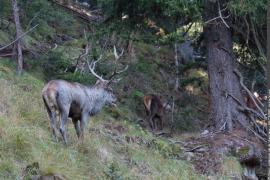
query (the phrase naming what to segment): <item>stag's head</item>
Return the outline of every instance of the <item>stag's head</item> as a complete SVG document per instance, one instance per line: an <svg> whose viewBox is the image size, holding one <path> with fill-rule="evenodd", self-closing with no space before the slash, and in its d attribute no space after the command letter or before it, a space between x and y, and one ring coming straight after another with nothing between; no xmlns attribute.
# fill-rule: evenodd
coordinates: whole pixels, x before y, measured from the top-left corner
<svg viewBox="0 0 270 180"><path fill-rule="evenodd" d="M104 79L103 78L102 76L98 75L95 71L96 63L102 59L102 54L96 61L92 61L90 65L88 62L88 66L90 71L97 79L97 80L94 86L96 86L94 87L103 91L103 95L104 99L106 105L112 106L113 104L115 107L117 99L113 92L113 90L110 85L113 83L116 83L120 81L121 79L122 78L115 79L113 78L117 75L121 73L122 73L128 69L128 64L124 69L116 71L118 70L115 68L113 72L110 76L108 80ZM119 56L114 45L114 49L115 63L123 54L123 50Z"/></svg>

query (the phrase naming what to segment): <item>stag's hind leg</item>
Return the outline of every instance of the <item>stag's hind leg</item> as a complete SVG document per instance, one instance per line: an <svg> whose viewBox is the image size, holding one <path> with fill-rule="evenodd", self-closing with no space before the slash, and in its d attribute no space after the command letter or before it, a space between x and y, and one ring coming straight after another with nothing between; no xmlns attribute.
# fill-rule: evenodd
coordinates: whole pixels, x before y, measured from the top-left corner
<svg viewBox="0 0 270 180"><path fill-rule="evenodd" d="M56 113L55 111L52 111L50 115L49 114L50 118L52 131L53 137L55 141L57 141L57 137L56 132L57 128L56 127L56 116L57 118Z"/></svg>
<svg viewBox="0 0 270 180"><path fill-rule="evenodd" d="M52 131L52 135L54 140L57 141L57 137L56 132L57 128L56 127L56 112L52 111L49 112L48 110L48 112L50 120L51 129Z"/></svg>
<svg viewBox="0 0 270 180"><path fill-rule="evenodd" d="M164 126L164 122L162 117L160 116L156 116L156 126L158 130L163 130Z"/></svg>
<svg viewBox="0 0 270 180"><path fill-rule="evenodd" d="M45 101L45 97L43 97L43 100L48 114L50 119L50 123L52 132L53 139L56 141L57 141L56 130L56 111L54 111L52 107L51 109L48 105L46 99Z"/></svg>
<svg viewBox="0 0 270 180"><path fill-rule="evenodd" d="M163 130L164 126L164 120L161 116L160 121L160 126L161 124L160 130Z"/></svg>

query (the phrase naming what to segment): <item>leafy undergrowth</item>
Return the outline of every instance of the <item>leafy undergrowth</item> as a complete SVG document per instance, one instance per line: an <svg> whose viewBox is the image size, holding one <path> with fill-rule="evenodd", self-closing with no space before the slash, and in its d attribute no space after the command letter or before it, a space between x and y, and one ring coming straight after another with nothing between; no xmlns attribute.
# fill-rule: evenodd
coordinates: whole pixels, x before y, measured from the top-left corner
<svg viewBox="0 0 270 180"><path fill-rule="evenodd" d="M72 123L68 124L69 145L66 147L59 138L60 142L56 142L52 141L49 125L49 121L41 99L41 91L44 84L43 82L26 73L21 77L16 76L10 65L5 64L3 60L0 66L0 175L0 179L18 179L22 177L27 179L33 175L60 174L68 179L178 179L206 179L206 177L196 173L191 163L181 158L183 154L179 145L170 144L168 140L160 137L156 137L138 125L130 121L131 116L129 111L125 111L125 107L120 106L114 109L106 109L89 121L89 130L85 136L84 144L77 144L77 140ZM231 172L230 162L224 169ZM223 177L214 174L214 177ZM226 176L223 171L222 175Z"/></svg>

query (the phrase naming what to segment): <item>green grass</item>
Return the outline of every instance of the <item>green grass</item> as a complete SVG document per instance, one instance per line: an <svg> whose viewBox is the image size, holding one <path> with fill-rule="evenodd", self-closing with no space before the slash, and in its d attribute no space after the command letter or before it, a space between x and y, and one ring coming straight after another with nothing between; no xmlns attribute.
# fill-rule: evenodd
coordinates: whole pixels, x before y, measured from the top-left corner
<svg viewBox="0 0 270 180"><path fill-rule="evenodd" d="M84 143L80 145L76 144L77 140L72 123L68 124L69 145L66 148L61 141L59 143L52 141L49 125L49 121L42 102L41 95L41 91L44 83L27 73L20 77L16 76L13 70L14 65L4 61L0 64L0 147L0 179L19 179L24 173L24 169L28 166L36 162L39 166L38 172L42 174L61 174L70 179L89 179L90 177L94 179L180 179L203 179L203 177L195 173L190 163L180 160L171 159L171 155L174 151L180 153L165 140L155 137L134 123L130 122L131 114L123 108L112 110L106 109L90 121L89 127L96 130L86 134ZM151 145L141 143L125 141L127 137L132 138L139 138ZM124 130L121 134L113 127L121 126ZM105 124L111 125L112 129L106 129ZM31 171L24 177L30 177L33 172ZM115 138L118 138L124 142L119 143ZM118 116L112 115L118 111ZM117 134L115 137L112 132Z"/></svg>

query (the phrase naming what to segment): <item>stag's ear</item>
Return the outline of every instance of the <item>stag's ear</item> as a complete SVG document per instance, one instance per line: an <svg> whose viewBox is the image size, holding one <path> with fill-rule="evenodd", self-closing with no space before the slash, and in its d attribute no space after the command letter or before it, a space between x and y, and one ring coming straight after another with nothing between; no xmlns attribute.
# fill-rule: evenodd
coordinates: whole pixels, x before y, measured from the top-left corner
<svg viewBox="0 0 270 180"><path fill-rule="evenodd" d="M102 80L98 79L95 84L96 87L101 88L107 88L107 87L109 83L110 82L106 80Z"/></svg>
<svg viewBox="0 0 270 180"><path fill-rule="evenodd" d="M107 86L106 89L107 91L112 92L113 92L113 89L109 86Z"/></svg>
<svg viewBox="0 0 270 180"><path fill-rule="evenodd" d="M95 84L96 86L100 85L102 81L99 79L98 78Z"/></svg>

